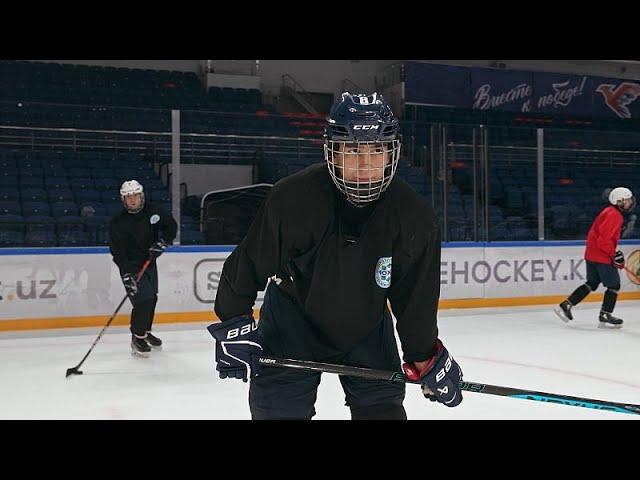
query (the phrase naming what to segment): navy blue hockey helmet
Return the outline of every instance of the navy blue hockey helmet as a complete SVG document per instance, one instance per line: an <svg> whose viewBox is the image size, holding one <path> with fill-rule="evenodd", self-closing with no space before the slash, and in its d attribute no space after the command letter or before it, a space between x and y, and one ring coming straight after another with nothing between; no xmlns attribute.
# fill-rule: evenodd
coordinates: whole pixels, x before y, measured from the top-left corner
<svg viewBox="0 0 640 480"><path fill-rule="evenodd" d="M376 93L368 94L354 94L343 92L339 100L335 102L331 109L325 125L325 158L332 178L336 186L346 197L349 202L357 206L363 206L378 199L389 186L395 174L400 155L399 122L382 96Z"/></svg>

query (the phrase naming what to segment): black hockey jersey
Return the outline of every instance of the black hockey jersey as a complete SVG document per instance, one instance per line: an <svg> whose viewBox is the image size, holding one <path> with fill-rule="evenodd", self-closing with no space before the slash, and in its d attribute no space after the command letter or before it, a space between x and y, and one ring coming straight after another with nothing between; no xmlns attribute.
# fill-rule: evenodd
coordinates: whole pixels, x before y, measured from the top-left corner
<svg viewBox="0 0 640 480"><path fill-rule="evenodd" d="M169 245L174 241L177 231L177 224L171 215L166 212L160 206L145 202L143 209L135 214L128 213L124 208L111 219L109 227L110 245L111 254L122 275L126 273L137 273L146 259L149 258L149 247L161 238Z"/></svg>
<svg viewBox="0 0 640 480"><path fill-rule="evenodd" d="M440 238L433 208L401 178L395 177L388 189L376 203L364 210L347 204L334 185L325 164L315 164L276 183L263 204L245 238L225 261L215 301L215 312L222 321L235 316L251 312L258 292L264 289L269 278L275 275L277 284L282 281L305 313L314 330L322 332L322 339L317 339L344 353L348 352L378 326L388 301L397 320L397 328L406 362L423 361L431 356L437 334L437 308L440 292Z"/></svg>

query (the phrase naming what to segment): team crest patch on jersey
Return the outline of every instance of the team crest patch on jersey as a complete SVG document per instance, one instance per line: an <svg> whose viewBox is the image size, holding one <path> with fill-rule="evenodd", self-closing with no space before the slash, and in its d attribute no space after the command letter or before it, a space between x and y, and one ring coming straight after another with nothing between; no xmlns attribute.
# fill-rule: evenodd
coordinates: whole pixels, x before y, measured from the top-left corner
<svg viewBox="0 0 640 480"><path fill-rule="evenodd" d="M378 286L382 288L387 288L391 285L392 262L392 257L381 257L378 261L376 266L375 275L375 279Z"/></svg>
<svg viewBox="0 0 640 480"><path fill-rule="evenodd" d="M160 219L160 216L156 214L155 214L150 217L150 224L153 224L151 225L158 223Z"/></svg>

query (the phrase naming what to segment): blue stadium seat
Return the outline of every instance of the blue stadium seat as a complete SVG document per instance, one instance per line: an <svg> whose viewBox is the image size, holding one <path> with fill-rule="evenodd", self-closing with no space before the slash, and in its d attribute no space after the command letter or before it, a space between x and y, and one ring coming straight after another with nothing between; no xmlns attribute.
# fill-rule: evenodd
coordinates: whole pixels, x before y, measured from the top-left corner
<svg viewBox="0 0 640 480"><path fill-rule="evenodd" d="M461 225L452 225L449 230L449 236L448 241L467 241L471 240L472 232L470 225Z"/></svg>
<svg viewBox="0 0 640 480"><path fill-rule="evenodd" d="M15 214L0 214L0 231L9 231L24 232L24 220L23 216Z"/></svg>
<svg viewBox="0 0 640 480"><path fill-rule="evenodd" d="M40 170L39 176L45 174L42 170L42 161L39 159L32 156L26 156L16 161L17 165L20 170L26 172L33 170L37 171Z"/></svg>
<svg viewBox="0 0 640 480"><path fill-rule="evenodd" d="M68 169L68 175L71 179L76 178L86 178L91 177L91 173L89 169L85 167L73 167Z"/></svg>
<svg viewBox="0 0 640 480"><path fill-rule="evenodd" d="M0 169L3 171L7 170L8 168L17 169L17 161L13 158L1 157L0 155Z"/></svg>
<svg viewBox="0 0 640 480"><path fill-rule="evenodd" d="M107 215L107 210L105 206L99 201L93 202L78 202L81 217L98 216Z"/></svg>
<svg viewBox="0 0 640 480"><path fill-rule="evenodd" d="M110 203L121 202L120 193L119 194L119 189L114 189L116 190L104 190L100 192L100 198L103 203Z"/></svg>
<svg viewBox="0 0 640 480"><path fill-rule="evenodd" d="M22 214L26 217L37 215L44 215L49 216L51 212L50 209L50 204L47 202L22 202Z"/></svg>
<svg viewBox="0 0 640 480"><path fill-rule="evenodd" d="M502 221L504 217L502 210L499 206L495 205L489 205L489 219L492 220Z"/></svg>
<svg viewBox="0 0 640 480"><path fill-rule="evenodd" d="M43 188L44 183L43 182L43 177L39 177L21 176L19 180L19 186L21 189L30 188Z"/></svg>
<svg viewBox="0 0 640 480"><path fill-rule="evenodd" d="M76 215L69 215L67 216L61 216L55 218L56 226L56 230L59 236L63 232L85 231L85 225L82 218Z"/></svg>
<svg viewBox="0 0 640 480"><path fill-rule="evenodd" d="M171 214L172 210L171 205L171 203L167 202L153 202L155 203L161 208L165 210L166 213Z"/></svg>
<svg viewBox="0 0 640 480"><path fill-rule="evenodd" d="M7 176L18 177L19 175L19 171L17 167L13 167L9 165L9 166L4 167L0 172L0 176Z"/></svg>
<svg viewBox="0 0 640 480"><path fill-rule="evenodd" d="M118 192L122 182L118 182L115 178L104 178L102 179L95 179L95 188L100 191L111 191Z"/></svg>
<svg viewBox="0 0 640 480"><path fill-rule="evenodd" d="M51 177L62 177L66 178L67 176L67 170L63 168L65 167L60 166L56 166L55 168L46 169L45 179Z"/></svg>
<svg viewBox="0 0 640 480"><path fill-rule="evenodd" d="M529 241L537 239L537 235L527 227L520 227L513 230L512 236L514 240L523 241Z"/></svg>
<svg viewBox="0 0 640 480"><path fill-rule="evenodd" d="M44 215L34 215L28 217L25 219L26 229L26 233L41 232L46 232L54 234L55 232L55 221L52 217Z"/></svg>
<svg viewBox="0 0 640 480"><path fill-rule="evenodd" d="M165 189L160 189L158 190L154 190L150 191L150 200L156 203L171 203L171 194Z"/></svg>
<svg viewBox="0 0 640 480"><path fill-rule="evenodd" d="M106 163L106 168L110 168L113 172L113 176L119 176L120 172L127 168L130 160L123 158L115 158Z"/></svg>
<svg viewBox="0 0 640 480"><path fill-rule="evenodd" d="M92 169L91 173L93 178L95 179L106 178L111 178L115 176L114 173L113 169L109 168L99 167L97 167Z"/></svg>
<svg viewBox="0 0 640 480"><path fill-rule="evenodd" d="M110 217L108 216L103 216L95 215L97 216L85 217L83 220L86 226L86 230L88 234L89 243L96 245L106 245L108 242L108 232Z"/></svg>
<svg viewBox="0 0 640 480"><path fill-rule="evenodd" d="M69 170L73 168L86 168L86 166L85 162L82 158L72 157L68 157L63 160L63 165L65 169Z"/></svg>
<svg viewBox="0 0 640 480"><path fill-rule="evenodd" d="M0 230L0 248L19 247L24 245L24 234L21 232L10 230Z"/></svg>
<svg viewBox="0 0 640 480"><path fill-rule="evenodd" d="M16 201L12 201L9 200L5 201L0 201L0 215L6 214L13 215L21 215L21 211L20 204Z"/></svg>
<svg viewBox="0 0 640 480"><path fill-rule="evenodd" d="M0 201L18 201L20 198L20 192L15 186L11 187L6 187L0 186Z"/></svg>
<svg viewBox="0 0 640 480"><path fill-rule="evenodd" d="M19 183L18 176L10 175L3 175L1 171L0 174L0 187L17 187L18 183Z"/></svg>
<svg viewBox="0 0 640 480"><path fill-rule="evenodd" d="M56 202L51 205L52 217L76 216L79 214L79 210L78 205L74 202L63 201L59 202Z"/></svg>
<svg viewBox="0 0 640 480"><path fill-rule="evenodd" d="M76 191L81 190L85 190L89 189L94 190L95 188L94 181L92 178L84 177L72 177L70 180L70 185L72 190Z"/></svg>
<svg viewBox="0 0 640 480"><path fill-rule="evenodd" d="M44 185L47 190L64 189L69 189L70 187L69 182L65 176L54 176L56 177L47 176L44 180ZM48 176L51 172L47 172Z"/></svg>
<svg viewBox="0 0 640 480"><path fill-rule="evenodd" d="M21 192L21 198L23 202L45 202L48 200L47 191L41 188L24 188Z"/></svg>
<svg viewBox="0 0 640 480"><path fill-rule="evenodd" d="M152 177L154 178L149 178L141 182L145 190L151 190L166 189L169 187L165 187L160 179L156 177Z"/></svg>
<svg viewBox="0 0 640 480"><path fill-rule="evenodd" d="M123 205L120 201L116 202L105 204L107 211L108 216L112 216L115 215L119 213L123 210Z"/></svg>
<svg viewBox="0 0 640 480"><path fill-rule="evenodd" d="M452 204L448 204L447 209L448 207L448 212L449 216L454 217L465 218L466 216L465 211L462 205L463 204L458 204L454 203Z"/></svg>
<svg viewBox="0 0 640 480"><path fill-rule="evenodd" d="M521 191L517 189L513 188L508 188L506 191L506 197L505 206L510 209L522 209L524 206L524 200Z"/></svg>
<svg viewBox="0 0 640 480"><path fill-rule="evenodd" d="M57 246L57 238L54 232L42 231L30 231L25 235L24 240L24 245L28 247L46 247Z"/></svg>
<svg viewBox="0 0 640 480"><path fill-rule="evenodd" d="M73 191L69 189L57 189L53 190L49 190L47 195L49 202L53 203L58 202L73 202L74 198Z"/></svg>
<svg viewBox="0 0 640 480"><path fill-rule="evenodd" d="M83 231L66 231L57 235L59 246L86 246L90 245L90 236L87 232Z"/></svg>
<svg viewBox="0 0 640 480"><path fill-rule="evenodd" d="M186 245L190 245L201 244L205 241L201 232L197 230L181 230L181 244Z"/></svg>
<svg viewBox="0 0 640 480"><path fill-rule="evenodd" d="M36 177L43 178L45 171L41 168L29 167L22 165L19 164L19 169L21 178L22 177Z"/></svg>
<svg viewBox="0 0 640 480"><path fill-rule="evenodd" d="M75 190L75 196L76 202L80 204L83 203L101 203L100 193L95 190Z"/></svg>
<svg viewBox="0 0 640 480"><path fill-rule="evenodd" d="M498 223L493 225L490 224L489 229L489 236L490 240L494 241L499 240L510 240L510 233L508 229L504 223Z"/></svg>

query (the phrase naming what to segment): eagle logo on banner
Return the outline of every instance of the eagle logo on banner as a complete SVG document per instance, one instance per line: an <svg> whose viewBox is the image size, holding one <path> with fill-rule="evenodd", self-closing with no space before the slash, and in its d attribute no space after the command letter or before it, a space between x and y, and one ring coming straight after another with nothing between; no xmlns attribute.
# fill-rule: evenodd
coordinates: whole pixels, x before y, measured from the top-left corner
<svg viewBox="0 0 640 480"><path fill-rule="evenodd" d="M614 85L608 84L602 84L597 87L596 91L602 94L607 105L611 109L621 118L631 118L631 113L627 106L635 101L640 94L640 85L632 82L623 82L614 88Z"/></svg>

